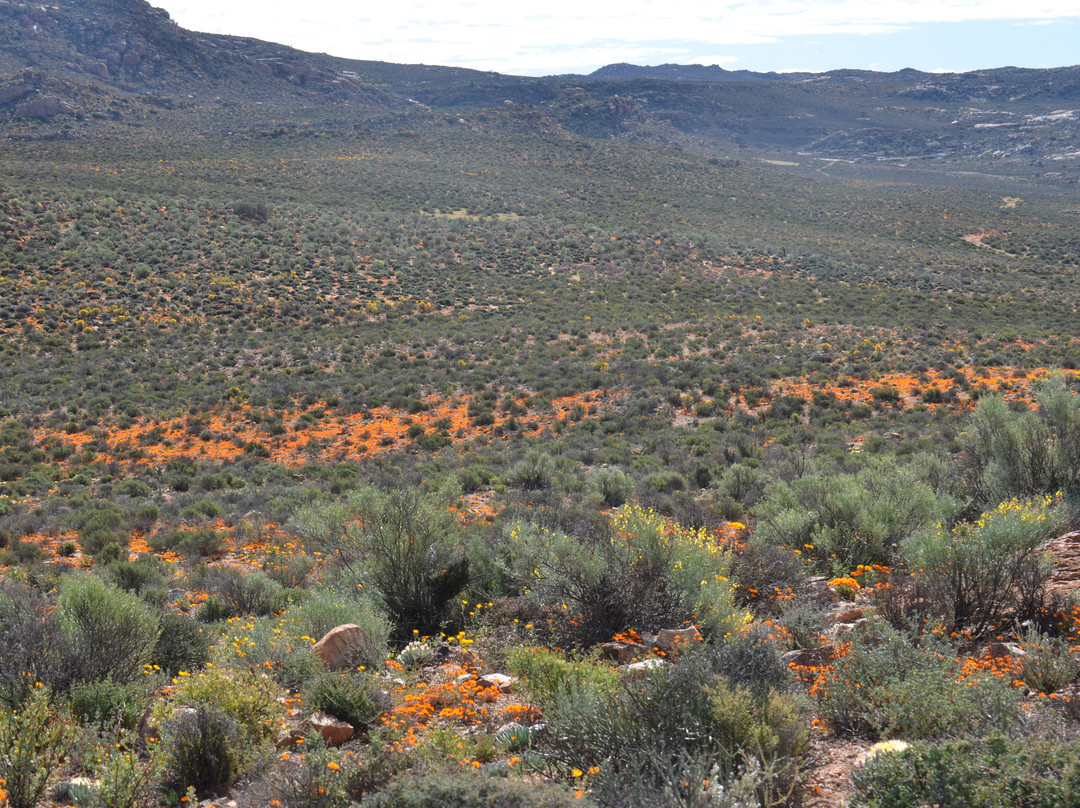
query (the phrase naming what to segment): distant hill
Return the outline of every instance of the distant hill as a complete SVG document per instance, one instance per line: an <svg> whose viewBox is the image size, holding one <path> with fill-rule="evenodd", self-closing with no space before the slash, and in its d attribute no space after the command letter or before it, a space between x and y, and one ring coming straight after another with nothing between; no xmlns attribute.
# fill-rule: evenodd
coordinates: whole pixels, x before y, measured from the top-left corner
<svg viewBox="0 0 1080 808"><path fill-rule="evenodd" d="M653 79L712 82L721 81L780 81L810 74L757 73L745 70L729 71L716 65L705 66L696 64L692 65L667 64L656 66L644 66L625 63L618 63L602 67L587 76L591 79L620 80Z"/></svg>
<svg viewBox="0 0 1080 808"><path fill-rule="evenodd" d="M844 160L899 166L947 167L1076 178L1080 163L1080 67L1040 70L1005 68L961 74L929 74L911 70L888 73L848 70L817 74L764 74L698 65L608 65L586 76L518 77L458 68L344 59L244 37L201 34L185 30L144 0L59 0L47 5L0 0L0 138L6 123L17 121L66 122L66 137L92 116L121 120L141 105L193 106L252 105L275 108L326 107L416 115L469 115L489 108L526 110L537 120L536 131L566 131L586 137L640 139L674 147L784 155L800 159Z"/></svg>

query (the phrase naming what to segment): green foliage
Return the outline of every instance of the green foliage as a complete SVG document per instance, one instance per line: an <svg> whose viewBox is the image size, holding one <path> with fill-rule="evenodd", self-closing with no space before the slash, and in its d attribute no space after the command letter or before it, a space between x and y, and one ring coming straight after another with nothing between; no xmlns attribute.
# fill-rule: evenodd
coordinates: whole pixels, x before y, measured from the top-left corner
<svg viewBox="0 0 1080 808"><path fill-rule="evenodd" d="M213 705L236 724L242 740L256 745L271 742L276 738L283 709L277 700L280 690L271 679L247 671L226 669L213 666L193 674L179 676L170 702L165 705L167 709L174 705L197 706L201 704Z"/></svg>
<svg viewBox="0 0 1080 808"><path fill-rule="evenodd" d="M314 677L307 683L303 692L304 704L310 709L322 711L342 721L349 723L359 732L372 723L380 712L373 698L374 684L368 677L350 672L340 673L325 671Z"/></svg>
<svg viewBox="0 0 1080 808"><path fill-rule="evenodd" d="M444 808L540 808L587 808L597 804L587 797L577 798L572 791L551 784L519 781L457 773L436 773L420 776L405 776L395 781L383 790L365 799L363 804L378 808L427 808L432 805Z"/></svg>
<svg viewBox="0 0 1080 808"><path fill-rule="evenodd" d="M913 536L903 543L903 556L909 568L917 570L915 578L926 589L929 611L957 632L964 631L978 637L998 626L1008 617L1027 619L1043 606L1043 591L1050 572L1050 563L1037 552L1040 545L1061 532L1067 523L1067 516L1063 508L1049 497L1027 501L1012 500L984 513L975 522L961 522L950 530L940 525L936 530Z"/></svg>
<svg viewBox="0 0 1080 808"><path fill-rule="evenodd" d="M468 582L468 562L464 555L460 526L446 508L452 492L438 491L422 494L413 490L397 489L387 492L367 488L352 494L344 504L327 503L301 509L294 518L294 526L308 541L341 554L351 573L367 593L377 598L391 620L393 637L401 643L412 637L414 630L423 635L434 635L449 616L447 607Z"/></svg>
<svg viewBox="0 0 1080 808"><path fill-rule="evenodd" d="M762 804L774 804L786 798L794 787L801 759L809 750L809 730L796 698L764 687L756 696L748 689L734 686L711 670L696 653L673 666L652 671L643 678L624 678L614 694L585 690L557 697L545 712L549 724L539 746L543 755L563 772L591 771L590 787L600 804L621 804L629 800L636 805L657 804L662 795L687 801L710 775L728 787L749 770L768 772L757 784ZM687 771L695 771L694 781L687 779Z"/></svg>
<svg viewBox="0 0 1080 808"><path fill-rule="evenodd" d="M47 673L54 671L49 659L49 651L56 628L52 607L43 594L26 584L6 580L0 583L0 663L0 708L17 708L32 694L34 682L47 680Z"/></svg>
<svg viewBox="0 0 1080 808"><path fill-rule="evenodd" d="M210 634L196 621L191 618L166 611L161 617L161 634L155 646L151 662L168 676L175 676L181 670L192 671L200 669L208 659L212 642Z"/></svg>
<svg viewBox="0 0 1080 808"><path fill-rule="evenodd" d="M1036 629L1032 628L1023 633L1022 646L1025 653L1020 659L1021 666L1020 677L1028 687L1038 693L1052 694L1074 680L1080 672L1080 668L1067 643L1041 634Z"/></svg>
<svg viewBox="0 0 1080 808"><path fill-rule="evenodd" d="M62 764L74 742L75 733L73 724L69 717L54 710L50 704L48 689L38 686L28 700L16 709L0 708L0 775L10 808L33 808L44 795L49 778Z"/></svg>
<svg viewBox="0 0 1080 808"><path fill-rule="evenodd" d="M1034 737L1011 738L997 733L984 738L958 740L935 744L916 744L903 751L878 753L852 773L856 791L851 803L854 808L906 808L913 805L936 805L942 808L965 808L970 805L985 808L1011 808L1018 805L1045 808L1075 804L1080 797L1080 770L1077 763L1080 747L1077 741Z"/></svg>
<svg viewBox="0 0 1080 808"><path fill-rule="evenodd" d="M129 729L121 729L105 739L94 755L91 769L98 781L92 804L101 808L147 808L157 804L158 788L166 769L167 755L159 742L144 743L136 731Z"/></svg>
<svg viewBox="0 0 1080 808"><path fill-rule="evenodd" d="M236 721L223 710L211 704L200 703L171 713L160 725L164 748L168 750L164 780L176 793L182 793L191 786L200 798L217 796L225 793L244 771L243 755L246 750Z"/></svg>
<svg viewBox="0 0 1080 808"><path fill-rule="evenodd" d="M160 599L167 595L168 584L171 574L167 564L152 556L144 556L134 561L120 560L110 563L106 569L106 576L109 581L119 588L140 596L145 600Z"/></svg>
<svg viewBox="0 0 1080 808"><path fill-rule="evenodd" d="M160 615L135 595L107 586L98 576L83 573L65 576L60 585L57 611L61 659L57 675L65 685L81 681L99 681L110 677L116 684L125 684L137 680L150 660L161 632Z"/></svg>
<svg viewBox="0 0 1080 808"><path fill-rule="evenodd" d="M573 698L582 693L597 694L610 694L615 691L618 678L609 666L593 660L571 660L556 651L537 647L514 647L507 653L507 663L511 672L520 678L531 698L544 709L565 698Z"/></svg>
<svg viewBox="0 0 1080 808"><path fill-rule="evenodd" d="M321 738L309 737L294 752L290 752L286 762L277 766L262 785L259 791L263 796L263 804L280 805L286 808L346 808L350 803L346 770L343 766L344 759L340 751L327 747Z"/></svg>
<svg viewBox="0 0 1080 808"><path fill-rule="evenodd" d="M693 619L707 633L721 634L744 623L749 616L735 607L732 587L727 577L729 557L703 530L690 530L649 510L628 505L614 514L605 529L577 537L522 522L509 527L506 551L516 584L542 605L563 610L563 630L586 646L610 639L614 634L632 628L639 631L678 626Z"/></svg>
<svg viewBox="0 0 1080 808"><path fill-rule="evenodd" d="M898 466L893 461L874 461L856 474L830 473L809 474L789 482L779 481L768 488L765 499L757 508L758 525L753 541L797 549L818 562L825 572L846 572L861 564L887 564L903 538L932 528L938 522L950 519L957 510L955 501L937 494L920 476L919 469L913 466Z"/></svg>
<svg viewBox="0 0 1080 808"><path fill-rule="evenodd" d="M1020 721L1021 713L1011 682L989 674L965 672L956 650L945 637L932 633L923 634L916 645L905 635L883 624L874 624L873 629L856 634L847 653L832 662L834 667L819 690L819 711L837 734L874 738L896 738L910 741L958 736L1011 727Z"/></svg>
<svg viewBox="0 0 1080 808"><path fill-rule="evenodd" d="M105 727L120 727L130 730L134 729L145 708L147 694L145 685L139 681L127 683L117 683L108 677L102 680L76 682L71 688L69 699L71 712L84 724L95 724Z"/></svg>
<svg viewBox="0 0 1080 808"><path fill-rule="evenodd" d="M287 605L282 598L284 591L281 585L261 572L244 573L234 568L222 566L204 568L198 580L206 590L220 598L221 612L216 618L246 615L265 616L279 611Z"/></svg>
<svg viewBox="0 0 1080 808"><path fill-rule="evenodd" d="M617 468L605 468L597 471L588 479L588 488L604 506L614 508L620 507L628 501L633 491L634 484L632 478L625 472Z"/></svg>
<svg viewBox="0 0 1080 808"><path fill-rule="evenodd" d="M191 530L168 530L159 532L149 537L147 542L150 547L157 551L172 551L191 556L209 557L219 555L224 547L224 537L218 530L208 527Z"/></svg>
<svg viewBox="0 0 1080 808"><path fill-rule="evenodd" d="M1020 413L1010 410L999 396L983 398L969 421L966 444L974 484L980 504L987 506L1015 497L1025 498L1064 492L1074 504L1080 500L1080 398L1069 389L1061 376L1057 375L1043 383L1037 392L1038 410Z"/></svg>

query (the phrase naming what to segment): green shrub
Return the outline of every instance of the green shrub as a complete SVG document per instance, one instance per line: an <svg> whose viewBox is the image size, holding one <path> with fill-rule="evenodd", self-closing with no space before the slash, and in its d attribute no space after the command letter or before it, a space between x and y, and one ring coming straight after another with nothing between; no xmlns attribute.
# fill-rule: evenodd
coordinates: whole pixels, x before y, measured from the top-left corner
<svg viewBox="0 0 1080 808"><path fill-rule="evenodd" d="M903 543L903 556L908 567L917 570L916 579L925 591L931 613L942 620L956 632L967 632L977 637L1003 625L1007 618L1021 620L1033 617L1043 605L1044 589L1051 570L1050 562L1037 551L1040 544L1064 531L1067 520L1066 512L1048 496L1037 500L1004 502L975 521L960 523L951 530L939 525L935 530L914 535Z"/></svg>
<svg viewBox="0 0 1080 808"><path fill-rule="evenodd" d="M108 677L103 680L77 682L72 686L69 696L70 710L82 723L134 729L144 710L147 692L142 682L118 683Z"/></svg>
<svg viewBox="0 0 1080 808"><path fill-rule="evenodd" d="M208 557L218 555L223 551L225 545L224 534L212 528L207 527L194 530L165 530L151 536L147 539L148 545L157 552L173 551L189 556Z"/></svg>
<svg viewBox="0 0 1080 808"><path fill-rule="evenodd" d="M983 398L970 419L964 441L978 502L986 507L1013 497L1029 498L1062 491L1072 503L1080 502L1080 398L1071 392L1059 374L1042 384L1036 394L1039 406L1035 411L1019 413L1013 411L996 395Z"/></svg>
<svg viewBox="0 0 1080 808"><path fill-rule="evenodd" d="M343 766L343 756L339 750L328 748L319 736L309 736L288 758L284 763L279 763L256 791L263 805L280 805L284 808L345 808L351 804L348 789L347 770Z"/></svg>
<svg viewBox="0 0 1080 808"><path fill-rule="evenodd" d="M276 701L281 691L270 678L242 670L230 670L214 666L189 676L180 675L170 702L165 705L166 710L176 705L196 706L200 704L209 704L220 710L236 724L244 740L256 744L268 743L276 739L284 707Z"/></svg>
<svg viewBox="0 0 1080 808"><path fill-rule="evenodd" d="M1022 646L1026 654L1019 658L1021 669L1019 676L1029 688L1040 693L1050 694L1056 692L1075 679L1080 669L1067 643L1040 634L1032 628L1024 634Z"/></svg>
<svg viewBox="0 0 1080 808"><path fill-rule="evenodd" d="M0 780L7 795L7 804L13 808L33 808L43 797L50 776L61 766L75 740L75 729L69 717L50 707L48 689L38 686L27 701L15 710L0 706Z"/></svg>
<svg viewBox="0 0 1080 808"><path fill-rule="evenodd" d="M49 552L34 542L18 538L0 553L0 563L6 566L23 565L29 566L43 561L49 557Z"/></svg>
<svg viewBox="0 0 1080 808"><path fill-rule="evenodd" d="M574 792L555 785L535 781L525 782L465 773L433 773L423 776L407 776L394 781L385 790L364 799L364 807L379 808L491 808L588 808L596 803L587 797L576 797Z"/></svg>
<svg viewBox="0 0 1080 808"><path fill-rule="evenodd" d="M754 542L776 545L800 551L803 556L814 559L827 574L836 571L845 573L860 564L887 564L903 538L931 529L934 525L948 520L957 510L957 503L950 498L938 495L920 476L919 470L911 466L897 466L893 460L875 458L868 467L853 475L833 472L811 473L788 482L780 481L770 486L758 508Z"/></svg>
<svg viewBox="0 0 1080 808"><path fill-rule="evenodd" d="M653 670L644 678L623 678L614 694L583 690L555 699L544 712L549 722L540 742L540 752L559 771L570 774L574 770L590 772L589 790L601 804L686 804L710 777L728 786L738 782L740 775L751 770L766 773L756 785L762 790L761 803L770 804L791 796L802 760L809 750L809 731L805 716L795 697L765 688L755 695L749 689L731 685L725 677L716 675L698 654L691 654L673 666Z"/></svg>
<svg viewBox="0 0 1080 808"><path fill-rule="evenodd" d="M1080 798L1080 742L1073 740L1010 737L994 734L987 738L951 741L935 745L916 744L902 751L878 753L854 771L851 777L856 789L850 804L855 808L906 808L919 805L935 805L941 808L1012 808L1019 806L1034 808L1075 805Z"/></svg>
<svg viewBox="0 0 1080 808"><path fill-rule="evenodd" d="M884 624L874 624L872 629L855 634L847 653L832 662L833 668L819 684L819 711L837 735L914 740L951 737L1009 727L1019 721L1021 712L1011 682L989 674L966 675L956 649L941 634L927 633L919 637L916 646L907 636Z"/></svg>
<svg viewBox="0 0 1080 808"><path fill-rule="evenodd" d="M98 808L141 808L157 804L158 788L167 763L167 756L159 742L145 742L134 730L122 728L108 736L91 757L91 769L97 780L97 787L92 804Z"/></svg>
<svg viewBox="0 0 1080 808"><path fill-rule="evenodd" d="M6 580L0 582L0 634L3 644L0 654L0 708L16 708L32 694L35 681L48 681L48 674L55 671L50 659L50 647L56 634L56 617L51 603L39 590L24 583Z"/></svg>
<svg viewBox="0 0 1080 808"><path fill-rule="evenodd" d="M166 563L152 556L143 556L134 561L119 560L110 564L106 571L106 576L116 587L143 597L144 592L148 593L166 590L171 575Z"/></svg>
<svg viewBox="0 0 1080 808"><path fill-rule="evenodd" d="M514 647L507 652L507 663L510 671L522 680L522 684L532 700L541 706L541 710L559 700L582 692L599 693L613 693L617 687L618 675L609 665L590 660L570 660L560 653L546 648Z"/></svg>
<svg viewBox="0 0 1080 808"><path fill-rule="evenodd" d="M350 496L346 503L326 503L302 509L294 517L293 526L309 543L340 554L365 591L376 598L391 620L393 637L403 644L412 638L414 631L426 636L436 634L449 615L448 606L468 582L468 562L464 555L460 524L446 508L457 492L446 490L422 494L412 489L394 489L388 493L367 487Z"/></svg>
<svg viewBox="0 0 1080 808"><path fill-rule="evenodd" d="M772 690L780 692L786 690L791 683L790 671L781 659L776 640L764 626L754 625L715 640L709 644L693 650L695 664L700 665L713 674L721 676L733 686L746 689L758 696Z"/></svg>
<svg viewBox="0 0 1080 808"><path fill-rule="evenodd" d="M200 703L171 713L160 725L163 745L168 751L165 767L164 782L178 795L192 787L200 799L224 795L246 769L242 760L244 749L243 740L236 721L223 710L211 704Z"/></svg>
<svg viewBox="0 0 1080 808"><path fill-rule="evenodd" d="M324 671L307 683L303 691L303 700L306 707L315 710L320 710L338 719L354 726L358 732L372 723L380 712L372 697L374 685L367 677L350 672L340 673Z"/></svg>
<svg viewBox="0 0 1080 808"><path fill-rule="evenodd" d="M633 479L621 469L615 468L603 468L596 471L588 480L588 487L599 503L607 507L615 508L624 505L632 494L634 486Z"/></svg>
<svg viewBox="0 0 1080 808"><path fill-rule="evenodd" d="M705 634L720 635L744 623L750 617L734 606L733 588L728 579L729 557L705 530L689 529L639 506L627 506L614 513L602 529L577 536L520 522L509 527L507 549L518 588L528 591L531 599L563 613L563 631L584 646L607 640L617 633L632 628L640 631L676 627L693 619Z"/></svg>
<svg viewBox="0 0 1080 808"><path fill-rule="evenodd" d="M298 588L303 586L305 581L317 566L318 562L313 558L305 554L284 554L275 556L263 564L263 572L271 579L286 588Z"/></svg>
<svg viewBox="0 0 1080 808"><path fill-rule="evenodd" d="M139 678L152 655L161 631L159 614L134 595L108 586L98 577L89 573L77 573L63 577L60 585L57 609L60 653L57 674L62 684L110 679L119 684L126 684Z"/></svg>
<svg viewBox="0 0 1080 808"><path fill-rule="evenodd" d="M211 632L205 631L199 622L183 615L165 611L161 617L161 633L155 646L151 661L166 675L172 677L182 670L193 671L201 669L208 659L212 642Z"/></svg>

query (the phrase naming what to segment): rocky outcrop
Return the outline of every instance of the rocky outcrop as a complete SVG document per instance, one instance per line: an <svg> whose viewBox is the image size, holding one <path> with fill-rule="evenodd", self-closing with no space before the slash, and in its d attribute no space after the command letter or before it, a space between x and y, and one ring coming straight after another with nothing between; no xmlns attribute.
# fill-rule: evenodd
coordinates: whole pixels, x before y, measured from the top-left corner
<svg viewBox="0 0 1080 808"><path fill-rule="evenodd" d="M1042 552L1050 556L1054 563L1053 570L1048 585L1049 591L1063 594L1080 589L1080 531L1072 531L1048 542L1040 548Z"/></svg>
<svg viewBox="0 0 1080 808"><path fill-rule="evenodd" d="M28 102L18 107L16 111L19 116L29 118L44 119L63 114L70 114L74 111L70 106L60 99L53 97L42 97Z"/></svg>

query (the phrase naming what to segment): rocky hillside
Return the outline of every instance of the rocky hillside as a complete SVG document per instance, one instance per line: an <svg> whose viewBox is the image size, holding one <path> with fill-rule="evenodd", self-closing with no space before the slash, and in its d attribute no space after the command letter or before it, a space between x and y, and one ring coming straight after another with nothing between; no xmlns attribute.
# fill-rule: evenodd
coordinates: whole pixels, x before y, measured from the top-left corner
<svg viewBox="0 0 1080 808"><path fill-rule="evenodd" d="M121 115L134 98L159 104L254 105L289 108L333 105L348 109L458 115L488 109L527 108L556 127L590 138L646 139L668 146L730 152L734 149L813 164L815 159L922 168L971 170L1075 181L1080 171L1080 67L1043 70L1008 68L942 76L910 70L888 73L846 70L820 74L761 74L697 65L610 65L587 76L520 77L438 66L389 64L312 54L250 38L197 34L184 29L143 0L65 0L47 6L0 0L0 121Z"/></svg>

